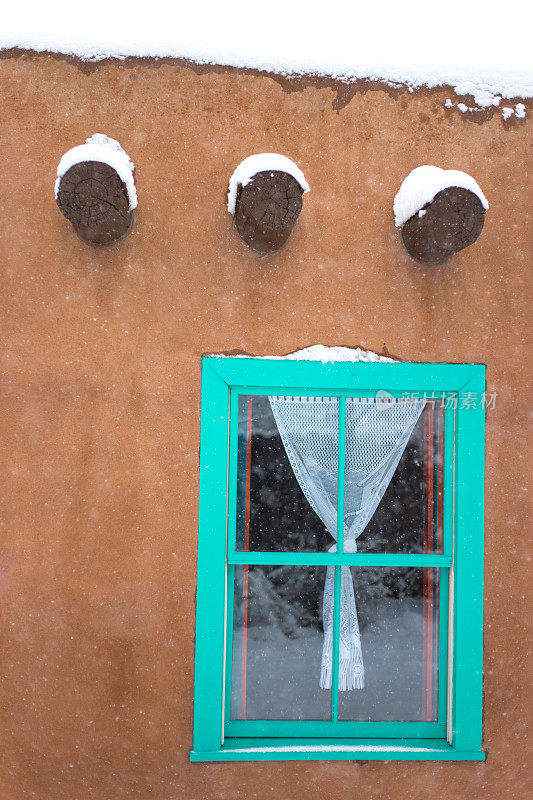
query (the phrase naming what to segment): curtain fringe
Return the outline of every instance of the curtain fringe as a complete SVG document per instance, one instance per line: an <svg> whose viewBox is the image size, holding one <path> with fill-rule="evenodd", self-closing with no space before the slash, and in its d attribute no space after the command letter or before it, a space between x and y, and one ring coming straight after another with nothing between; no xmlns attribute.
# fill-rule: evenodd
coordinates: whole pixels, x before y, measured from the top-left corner
<svg viewBox="0 0 533 800"><path fill-rule="evenodd" d="M348 691L356 689L364 689L365 683L364 668L359 665L355 665L350 659L340 661L339 668L339 672L338 687L339 691ZM320 689L331 689L332 685L332 665L328 665L322 669L320 680Z"/></svg>
<svg viewBox="0 0 533 800"><path fill-rule="evenodd" d="M349 691L355 689L363 689L365 684L365 675L364 666L362 662L360 644L359 642L352 641L350 647L350 653L348 657L340 656L339 665L338 687L339 691ZM332 680L333 662L331 657L332 651L332 635L328 632L325 638L320 680L320 688L325 689L331 689L332 685Z"/></svg>

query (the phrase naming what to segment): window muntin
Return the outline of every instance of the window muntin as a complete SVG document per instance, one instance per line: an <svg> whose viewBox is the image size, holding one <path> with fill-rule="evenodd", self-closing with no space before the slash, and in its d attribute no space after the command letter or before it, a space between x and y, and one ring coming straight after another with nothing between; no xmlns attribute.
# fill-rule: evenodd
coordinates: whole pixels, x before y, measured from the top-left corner
<svg viewBox="0 0 533 800"><path fill-rule="evenodd" d="M304 750L307 758L400 758L481 760L481 618L482 590L483 406L462 403L462 396L484 393L484 368L476 365L400 364L301 364L235 359L204 359L202 411L208 410L202 421L200 530L195 699L195 742L191 760L278 759L299 758ZM316 737L326 737L325 721L229 720L228 670L222 687L212 676L222 669L225 643L224 590L233 580L233 570L240 564L306 564L315 566L407 566L440 569L440 617L444 608L450 608L450 666L446 691L441 691L443 671L439 672L439 720L444 699L448 705L447 725L423 722L374 722L337 720L337 733L346 742L340 749L334 744L321 747ZM375 395L377 387L387 386L393 396L416 392L419 396L446 397L445 451L456 456L444 465L444 524L442 553L407 553L239 552L235 547L236 470L238 395L269 395L286 391L312 394L351 395L354 387L365 396ZM229 441L229 482L222 482L228 450L228 387L231 391L231 419ZM228 511L227 548L219 535ZM226 718L222 739L216 720L220 712ZM443 586L450 587L449 604L442 594ZM317 387L309 393L306 386ZM451 581L442 579L447 572Z"/></svg>

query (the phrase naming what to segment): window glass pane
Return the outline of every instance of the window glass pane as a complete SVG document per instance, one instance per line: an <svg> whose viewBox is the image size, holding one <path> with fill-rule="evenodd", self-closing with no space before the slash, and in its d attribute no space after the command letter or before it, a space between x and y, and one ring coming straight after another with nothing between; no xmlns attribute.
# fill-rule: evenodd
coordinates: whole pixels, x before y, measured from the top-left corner
<svg viewBox="0 0 533 800"><path fill-rule="evenodd" d="M331 716L331 691L319 688L323 645L322 606L326 567L266 566L235 566L231 696L231 720L329 720Z"/></svg>
<svg viewBox="0 0 533 800"><path fill-rule="evenodd" d="M236 548L240 551L324 552L335 548L338 468L338 398L239 396L237 472ZM346 398L344 552L442 553L443 543L444 409L439 402L385 398Z"/></svg>
<svg viewBox="0 0 533 800"><path fill-rule="evenodd" d="M439 633L439 590L440 570L431 568L351 567L364 671L364 687L339 692L339 719L357 721L437 721ZM341 660L346 651L341 633L340 648ZM341 602L341 630L343 625L343 606ZM447 570L443 570L443 579L447 578Z"/></svg>
<svg viewBox="0 0 533 800"><path fill-rule="evenodd" d="M442 553L443 547L444 408L436 403L400 398L346 398L345 507L344 552Z"/></svg>
<svg viewBox="0 0 533 800"><path fill-rule="evenodd" d="M265 396L239 396L237 478L236 550L245 551L324 552L335 542L329 530L336 532L338 452L338 400L334 398L311 397L270 399Z"/></svg>

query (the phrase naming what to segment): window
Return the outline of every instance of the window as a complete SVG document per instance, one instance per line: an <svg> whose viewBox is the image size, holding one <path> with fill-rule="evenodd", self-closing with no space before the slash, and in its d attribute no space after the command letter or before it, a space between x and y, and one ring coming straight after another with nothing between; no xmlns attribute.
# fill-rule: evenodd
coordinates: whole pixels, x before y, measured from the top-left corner
<svg viewBox="0 0 533 800"><path fill-rule="evenodd" d="M482 365L397 363L327 363L269 359L203 358L200 499L193 748L190 760L388 759L481 760L483 517L485 369Z"/></svg>

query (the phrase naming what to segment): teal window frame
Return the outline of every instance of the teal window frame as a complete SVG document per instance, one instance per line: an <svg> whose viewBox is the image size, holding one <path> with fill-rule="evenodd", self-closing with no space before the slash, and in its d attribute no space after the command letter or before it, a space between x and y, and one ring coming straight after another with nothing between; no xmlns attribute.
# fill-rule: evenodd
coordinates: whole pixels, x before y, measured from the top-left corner
<svg viewBox="0 0 533 800"><path fill-rule="evenodd" d="M485 366L477 364L336 362L331 363L238 357L203 357L202 366L200 478L193 743L190 761L350 759L405 760L485 760L482 738L483 569ZM231 614L232 578L235 565L240 564L289 564L414 566L437 567L450 578L440 581L440 630L447 629L447 637L441 636L439 648L439 707L437 723L393 722L343 722L336 719L336 691L332 692L333 722L296 722L230 721L224 698L229 689L228 650L231 644ZM394 396L446 397L444 484L444 550L442 554L342 553L342 526L339 526L338 553L238 553L235 548L235 531L238 395L319 394L340 397L339 424L342 435L344 400L346 396L373 396L382 389ZM336 570L335 593L340 594L340 569ZM343 465L344 445L339 446L339 465Z"/></svg>

